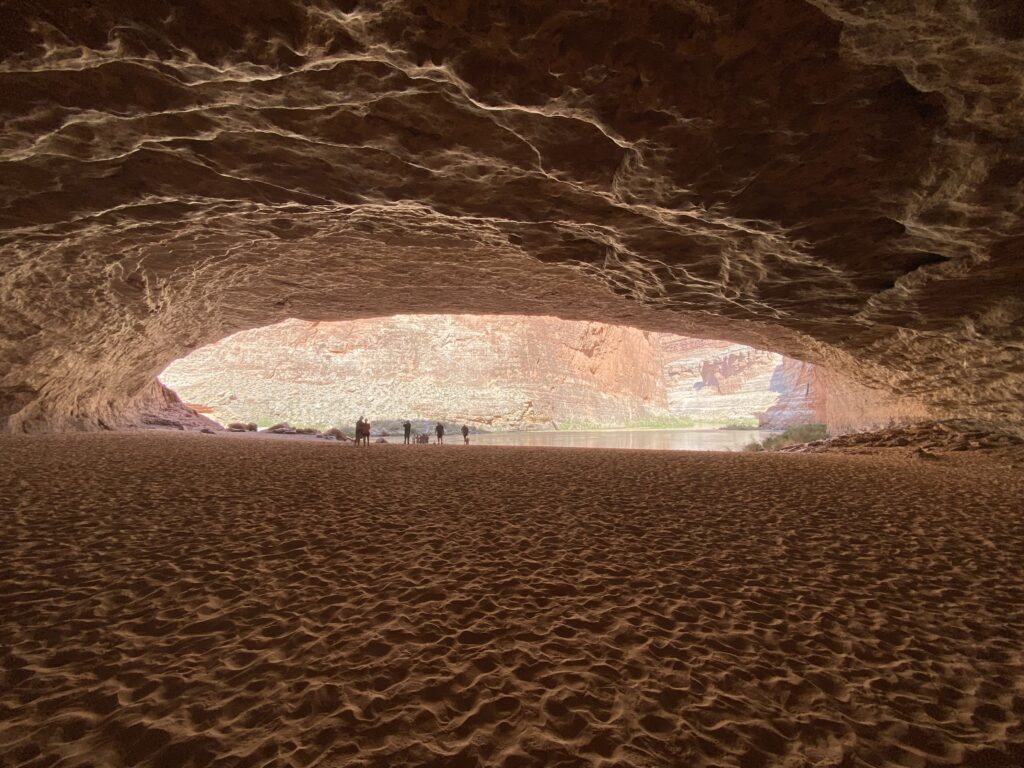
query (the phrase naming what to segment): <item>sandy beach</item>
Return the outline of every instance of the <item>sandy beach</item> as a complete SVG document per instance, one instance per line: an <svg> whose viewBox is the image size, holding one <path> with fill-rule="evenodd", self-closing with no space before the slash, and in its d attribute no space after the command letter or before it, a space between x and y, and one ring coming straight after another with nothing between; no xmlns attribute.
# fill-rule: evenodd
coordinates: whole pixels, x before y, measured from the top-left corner
<svg viewBox="0 0 1024 768"><path fill-rule="evenodd" d="M905 453L782 455L445 446L352 446L309 440L154 432L10 437L0 440L0 647L0 766L502 766L741 766L1020 768L1024 756L1024 473L968 454L922 462Z"/></svg>

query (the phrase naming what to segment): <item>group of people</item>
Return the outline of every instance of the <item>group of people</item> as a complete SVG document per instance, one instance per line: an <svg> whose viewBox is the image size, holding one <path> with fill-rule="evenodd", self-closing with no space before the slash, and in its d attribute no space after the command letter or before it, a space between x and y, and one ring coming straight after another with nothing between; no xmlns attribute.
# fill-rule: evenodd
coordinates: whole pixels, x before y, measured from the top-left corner
<svg viewBox="0 0 1024 768"><path fill-rule="evenodd" d="M370 437L370 424L364 417L360 417L356 422L355 433L355 442L357 446L361 444L369 446Z"/></svg>
<svg viewBox="0 0 1024 768"><path fill-rule="evenodd" d="M368 446L370 441L370 422L362 416L356 421L355 438L356 445ZM412 423L407 420L403 422L404 444L411 444L412 438ZM436 444L444 444L445 426L439 421L434 428L436 439ZM463 425L460 430L464 440L464 444L469 445L469 426ZM416 435L416 443L429 442L429 437L425 435Z"/></svg>

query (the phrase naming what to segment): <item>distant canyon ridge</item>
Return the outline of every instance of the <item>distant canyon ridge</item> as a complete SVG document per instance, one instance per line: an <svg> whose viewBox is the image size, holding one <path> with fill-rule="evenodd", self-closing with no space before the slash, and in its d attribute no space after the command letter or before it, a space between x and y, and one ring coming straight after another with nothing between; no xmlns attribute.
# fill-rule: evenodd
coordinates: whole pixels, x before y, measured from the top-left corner
<svg viewBox="0 0 1024 768"><path fill-rule="evenodd" d="M684 337L600 323L531 316L401 315L341 322L286 321L270 326L237 333L171 364L159 378L189 405L221 422L280 422L315 426L344 425L363 414L372 421L413 418L462 423L493 430L682 425L686 423L784 428L807 423L829 423L835 432L882 423L900 415L895 403L877 402L880 395L834 376L814 365L731 342Z"/></svg>

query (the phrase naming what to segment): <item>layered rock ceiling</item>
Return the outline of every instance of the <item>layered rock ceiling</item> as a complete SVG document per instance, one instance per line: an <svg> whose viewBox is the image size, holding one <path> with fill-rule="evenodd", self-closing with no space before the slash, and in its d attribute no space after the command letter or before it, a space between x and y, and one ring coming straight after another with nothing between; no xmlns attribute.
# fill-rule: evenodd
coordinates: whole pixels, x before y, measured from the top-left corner
<svg viewBox="0 0 1024 768"><path fill-rule="evenodd" d="M130 424L167 362L228 334L290 318L333 320L418 312L547 314L743 342L819 364L876 388L925 402L931 410L1024 425L1024 314L1022 240L1024 25L1018 0L671 2L376 2L9 0L0 7L0 418L8 431Z"/></svg>
<svg viewBox="0 0 1024 768"><path fill-rule="evenodd" d="M827 420L827 391L814 366L732 343L647 332L628 327L544 317L437 315L413 315L342 322L312 322L293 320L233 335L171 364L159 378L201 413L208 413L221 422L296 423L320 427L352 424L361 414L373 421L411 418L466 423L488 429L509 429L681 425L687 420L702 424L784 427Z"/></svg>

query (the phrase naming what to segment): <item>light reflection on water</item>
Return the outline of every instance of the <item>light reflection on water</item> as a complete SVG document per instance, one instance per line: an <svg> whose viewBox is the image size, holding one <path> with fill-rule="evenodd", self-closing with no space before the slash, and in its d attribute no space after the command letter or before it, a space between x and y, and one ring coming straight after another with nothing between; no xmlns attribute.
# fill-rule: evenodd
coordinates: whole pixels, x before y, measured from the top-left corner
<svg viewBox="0 0 1024 768"><path fill-rule="evenodd" d="M565 431L492 433L471 435L471 444L579 448L603 448L702 451L731 451L740 450L754 440L762 440L775 433L755 430L721 430L668 429L662 430Z"/></svg>

